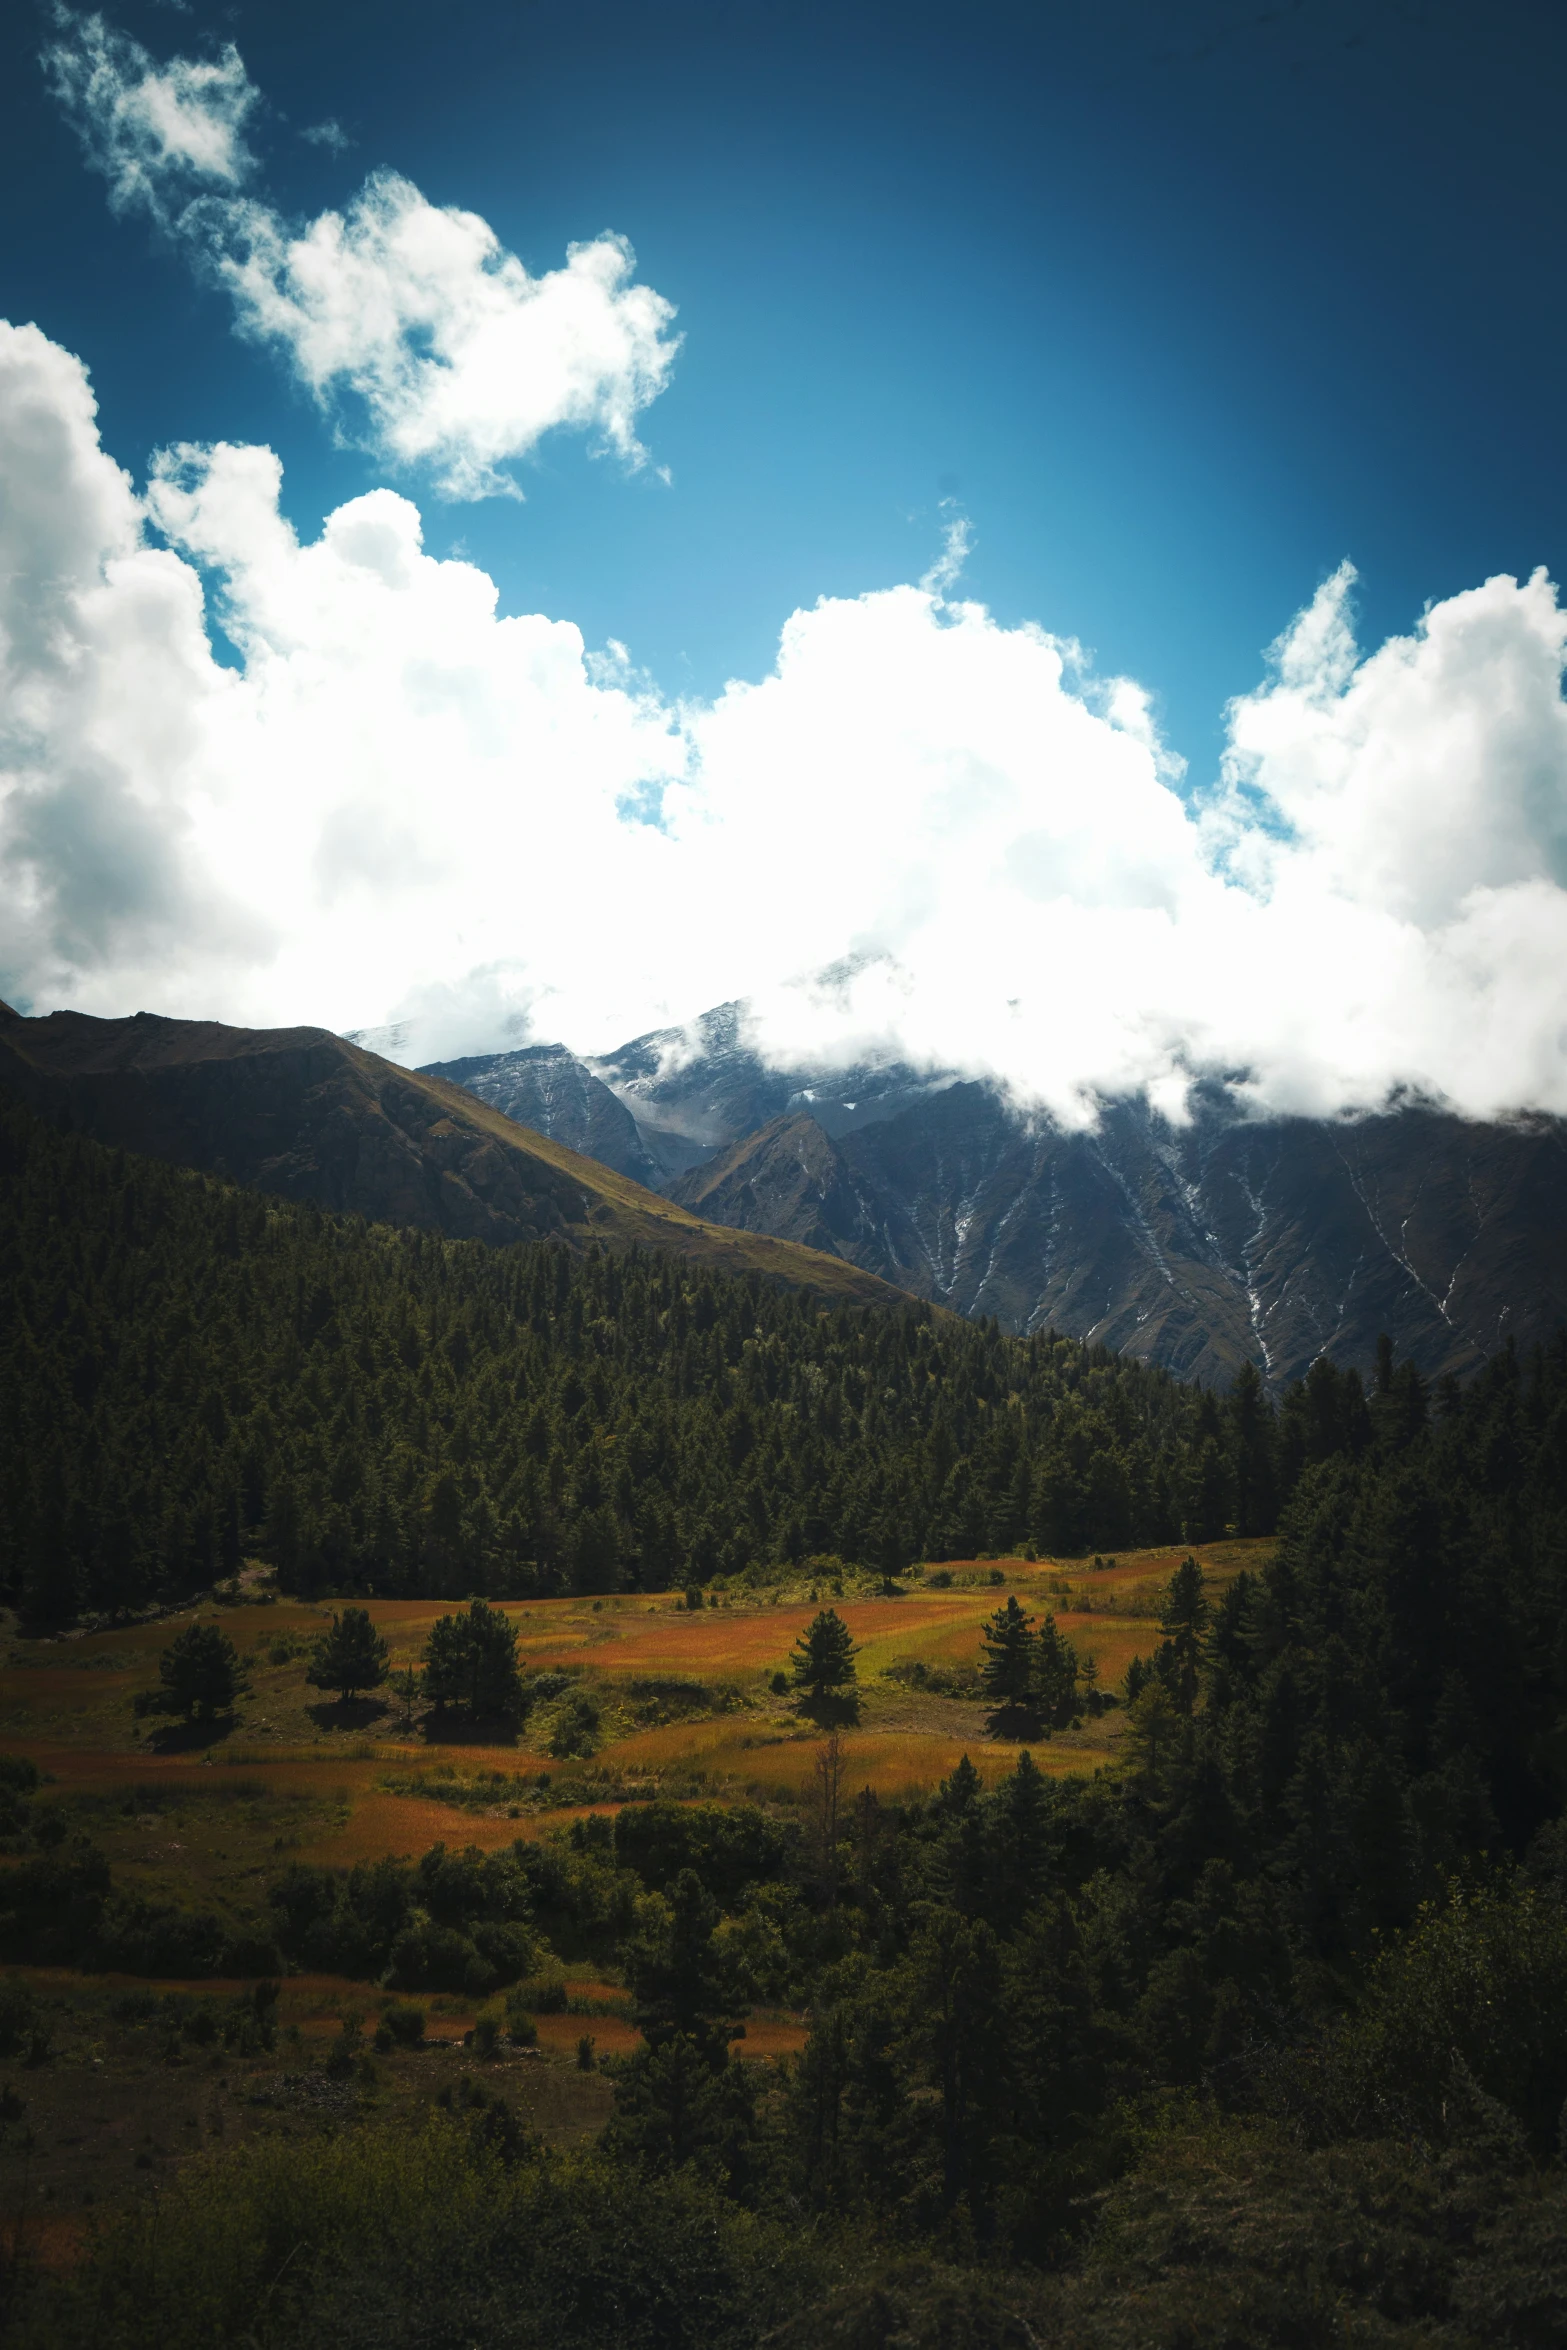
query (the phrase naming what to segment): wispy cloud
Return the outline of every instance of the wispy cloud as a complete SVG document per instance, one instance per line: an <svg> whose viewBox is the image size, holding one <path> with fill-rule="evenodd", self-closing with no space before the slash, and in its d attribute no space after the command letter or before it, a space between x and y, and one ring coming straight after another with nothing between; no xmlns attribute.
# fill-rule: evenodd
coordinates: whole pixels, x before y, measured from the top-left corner
<svg viewBox="0 0 1567 2350"><path fill-rule="evenodd" d="M42 62L50 88L80 136L90 165L107 179L111 206L118 212L141 208L167 227L198 190L216 185L238 189L255 167L243 134L260 101L236 48L230 43L210 60L178 58L160 69L144 47L94 15L81 19L62 7L53 14L58 37L45 49Z"/></svg>
<svg viewBox="0 0 1567 2350"><path fill-rule="evenodd" d="M508 468L554 429L577 429L633 467L646 462L636 419L667 383L678 347L672 303L634 278L635 256L624 238L608 232L570 248L563 266L534 277L479 215L433 204L396 172L376 171L348 206L293 223L251 188L258 168L244 137L262 102L232 45L210 61L177 58L164 65L97 15L79 18L62 9L44 63L49 82L119 211L144 210L232 297L239 331L280 351L323 410L356 426L390 463L427 468L441 493L458 498L521 494ZM345 140L335 122L303 134L334 149Z"/></svg>
<svg viewBox="0 0 1567 2350"><path fill-rule="evenodd" d="M328 118L300 130L299 136L305 143L323 148L335 154L346 153L354 143L335 118Z"/></svg>
<svg viewBox="0 0 1567 2350"><path fill-rule="evenodd" d="M961 577L973 548L974 540L971 522L950 497L939 501L944 522L942 552L921 578L919 583L923 591L943 599Z"/></svg>

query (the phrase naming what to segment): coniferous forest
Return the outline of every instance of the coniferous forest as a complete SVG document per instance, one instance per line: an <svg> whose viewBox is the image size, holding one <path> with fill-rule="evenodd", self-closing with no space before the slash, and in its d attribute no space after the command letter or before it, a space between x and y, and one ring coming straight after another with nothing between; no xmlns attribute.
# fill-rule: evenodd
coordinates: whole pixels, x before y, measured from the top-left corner
<svg viewBox="0 0 1567 2350"><path fill-rule="evenodd" d="M824 1553L882 1568L1033 1547L1051 1555L1267 1531L1306 1464L1371 1438L1363 1397L1327 1365L1276 1415L1251 1374L1223 1401L1147 1368L1048 1334L1024 1342L911 1305L907 1313L832 1305L752 1279L704 1275L655 1255L576 1257L550 1244L502 1249L342 1221L66 1136L0 1101L0 1413L17 1438L0 1469L0 1552L6 1594L38 1619L122 1610L205 1586L257 1555L295 1592L540 1594L667 1587Z"/></svg>
<svg viewBox="0 0 1567 2350"><path fill-rule="evenodd" d="M1222 1398L1046 1335L1020 1342L916 1310L860 1312L643 1258L484 1250L334 1221L109 1153L6 1112L3 1202L6 1576L28 1619L129 1608L197 1586L254 1553L307 1594L644 1590L828 1550L893 1572L915 1559L1278 1531L1268 1563L1213 1589L1195 1562L1172 1575L1160 1624L1125 1682L1117 1759L1090 1777L1047 1777L1027 1756L990 1788L967 1761L928 1797L839 1800L834 1745L794 1815L656 1802L494 1854L275 1870L265 1895L278 1964L350 1972L399 1992L473 1968L526 2041L528 1970L579 1954L617 1970L642 2042L613 2069L613 2111L593 2146L551 2152L479 2083L412 2135L373 2125L218 2155L116 2227L71 2279L16 2302L24 2337L42 2343L349 2345L927 2350L1315 2350L1343 2344L1547 2347L1567 2334L1567 1342L1432 1391L1386 1347L1369 1388L1325 1361L1276 1406L1250 1378ZM42 1832L45 1796L22 1788L0 1928L14 1962L78 1902L117 1898L87 1845ZM767 2068L735 2056L747 2012L785 1999L809 2017L803 2053ZM989 1672L1004 1702L1010 1624L998 1613Z"/></svg>

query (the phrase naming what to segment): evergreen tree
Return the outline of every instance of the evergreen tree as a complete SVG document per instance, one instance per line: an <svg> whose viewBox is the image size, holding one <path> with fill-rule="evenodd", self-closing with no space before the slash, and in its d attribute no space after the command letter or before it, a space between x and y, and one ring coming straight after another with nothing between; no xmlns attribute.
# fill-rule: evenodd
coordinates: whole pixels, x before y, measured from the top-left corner
<svg viewBox="0 0 1567 2350"><path fill-rule="evenodd" d="M1274 1523L1277 1503L1277 1473L1273 1416L1256 1366L1246 1363L1237 1374L1228 1399L1237 1534L1248 1538L1268 1531Z"/></svg>
<svg viewBox="0 0 1567 2350"><path fill-rule="evenodd" d="M1040 1628L1036 1656L1036 1683L1038 1708L1047 1729L1067 1726L1076 1715L1079 1704L1079 1661L1073 1644L1057 1627L1053 1614L1047 1611Z"/></svg>
<svg viewBox="0 0 1567 2350"><path fill-rule="evenodd" d="M473 1720L516 1722L526 1710L526 1698L516 1658L516 1630L502 1611L477 1598L464 1613L443 1616L432 1626L425 1650L424 1692L437 1708L459 1707Z"/></svg>
<svg viewBox="0 0 1567 2350"><path fill-rule="evenodd" d="M1155 1678L1149 1681L1129 1706L1122 1744L1122 1757L1134 1782L1144 1793L1154 1797L1161 1795L1179 1751L1183 1722L1162 1680Z"/></svg>
<svg viewBox="0 0 1567 2350"><path fill-rule="evenodd" d="M733 1973L714 1938L719 1919L718 1905L694 1869L679 1871L669 1889L667 1916L630 1944L624 1962L635 2005L635 2019L650 2049L657 2050L677 2039L698 2050L711 2069L721 2068L744 2006L738 1999Z"/></svg>
<svg viewBox="0 0 1567 2350"><path fill-rule="evenodd" d="M306 1678L312 1686L338 1691L344 1701L359 1692L382 1685L389 1673L389 1648L366 1609L350 1606L333 1615L330 1632L316 1644Z"/></svg>
<svg viewBox="0 0 1567 2350"><path fill-rule="evenodd" d="M1206 1594L1206 1580L1195 1557L1186 1558L1168 1584L1159 1624L1165 1638L1155 1663L1179 1711L1189 1715L1195 1706L1200 1686L1207 1624L1211 1613Z"/></svg>
<svg viewBox="0 0 1567 2350"><path fill-rule="evenodd" d="M846 1625L832 1607L820 1611L795 1645L792 1663L793 1685L802 1692L808 1704L851 1698L857 1675L855 1660L857 1652Z"/></svg>
<svg viewBox="0 0 1567 2350"><path fill-rule="evenodd" d="M988 1621L982 1632L981 1677L986 1697L997 1712L1027 1708L1038 1692L1038 1644L1033 1631L1034 1619L1025 1612L1014 1594Z"/></svg>
<svg viewBox="0 0 1567 2350"><path fill-rule="evenodd" d="M242 1683L240 1660L233 1643L217 1624L197 1622L186 1627L160 1655L159 1674L163 1695L159 1709L179 1713L187 1719L210 1720L216 1715L231 1710Z"/></svg>

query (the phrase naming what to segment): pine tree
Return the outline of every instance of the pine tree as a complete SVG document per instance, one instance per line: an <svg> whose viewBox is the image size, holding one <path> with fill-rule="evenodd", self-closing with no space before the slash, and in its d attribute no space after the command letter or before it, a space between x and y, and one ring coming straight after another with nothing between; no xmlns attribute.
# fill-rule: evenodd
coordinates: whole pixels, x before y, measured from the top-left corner
<svg viewBox="0 0 1567 2350"><path fill-rule="evenodd" d="M635 2001L635 2018L649 2048L656 2050L671 2040L682 2039L699 2049L705 2061L716 2070L725 2064L727 2045L745 2008L738 2000L732 1970L714 1936L720 1919L717 1904L694 1869L679 1871L667 1895L667 1915L628 1946L625 1961L627 1979Z"/></svg>
<svg viewBox="0 0 1567 2350"><path fill-rule="evenodd" d="M1227 1408L1230 1419L1237 1535L1254 1536L1272 1531L1276 1514L1276 1470L1273 1416L1256 1366L1244 1363L1232 1386Z"/></svg>
<svg viewBox="0 0 1567 2350"><path fill-rule="evenodd" d="M982 1631L981 1675L986 1696L997 1712L1026 1708L1037 1691L1037 1643L1033 1630L1034 1619L1024 1611L1015 1595L1011 1595L989 1620Z"/></svg>
<svg viewBox="0 0 1567 2350"><path fill-rule="evenodd" d="M208 1720L231 1709L243 1680L237 1651L228 1636L214 1623L193 1623L180 1633L159 1658L159 1677L164 1689L160 1709L180 1713L187 1719Z"/></svg>
<svg viewBox="0 0 1567 2350"><path fill-rule="evenodd" d="M344 1702L358 1692L379 1686L388 1677L389 1649L365 1608L349 1606L333 1617L330 1632L316 1644L306 1677L311 1686L338 1691Z"/></svg>
<svg viewBox="0 0 1567 2350"><path fill-rule="evenodd" d="M1051 1853L1050 1820L1051 1796L1047 1783L1025 1748L1010 1779L1004 1782L995 1805L994 1835L997 1923L1010 1928L1018 1923L1041 1892Z"/></svg>
<svg viewBox="0 0 1567 2350"><path fill-rule="evenodd" d="M440 1617L432 1627L425 1651L424 1692L437 1707L459 1706L474 1720L516 1721L526 1709L526 1699L516 1659L516 1631L503 1612L476 1598L465 1613Z"/></svg>
<svg viewBox="0 0 1567 2350"><path fill-rule="evenodd" d="M1079 1663L1073 1643L1059 1632L1052 1613L1046 1613L1038 1636L1036 1670L1037 1703L1043 1719L1049 1728L1065 1727L1073 1718L1079 1706Z"/></svg>
<svg viewBox="0 0 1567 2350"><path fill-rule="evenodd" d="M1134 1780L1145 1793L1156 1796L1161 1793L1180 1748L1183 1723L1162 1680L1151 1680L1129 1706L1121 1751Z"/></svg>
<svg viewBox="0 0 1567 2350"><path fill-rule="evenodd" d="M807 1702L814 1703L851 1694L857 1677L855 1662L856 1651L847 1627L832 1607L819 1612L795 1646L792 1669L793 1684L803 1693Z"/></svg>
<svg viewBox="0 0 1567 2350"><path fill-rule="evenodd" d="M1178 1709L1188 1715L1194 1710L1199 1689L1205 1634L1211 1611L1206 1596L1206 1580L1196 1559L1189 1556L1179 1567L1167 1587L1159 1628L1166 1636L1157 1661L1159 1673Z"/></svg>

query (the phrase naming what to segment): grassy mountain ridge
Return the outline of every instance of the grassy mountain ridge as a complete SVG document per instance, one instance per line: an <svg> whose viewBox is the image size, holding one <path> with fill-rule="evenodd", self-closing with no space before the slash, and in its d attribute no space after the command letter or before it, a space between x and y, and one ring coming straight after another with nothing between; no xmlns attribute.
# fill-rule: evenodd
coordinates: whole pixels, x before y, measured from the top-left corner
<svg viewBox="0 0 1567 2350"><path fill-rule="evenodd" d="M874 1274L773 1238L711 1225L610 1169L516 1123L457 1084L409 1072L322 1029L246 1030L145 1014L115 1022L59 1011L35 1021L12 1015L0 1022L0 1084L38 1111L107 1143L335 1210L499 1244L553 1238L569 1245L648 1246L737 1273L753 1271L833 1296L890 1302L895 1293Z"/></svg>

